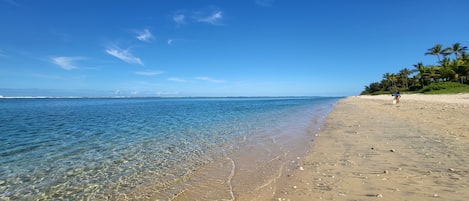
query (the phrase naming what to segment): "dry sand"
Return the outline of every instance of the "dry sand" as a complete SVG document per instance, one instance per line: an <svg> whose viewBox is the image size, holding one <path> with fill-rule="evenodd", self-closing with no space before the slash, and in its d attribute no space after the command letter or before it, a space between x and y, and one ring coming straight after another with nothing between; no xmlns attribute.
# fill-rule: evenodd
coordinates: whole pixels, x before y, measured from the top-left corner
<svg viewBox="0 0 469 201"><path fill-rule="evenodd" d="M367 96L349 97L341 100L327 117L322 128L318 133L310 151L305 157L300 159L298 169L287 175L287 179L278 184L276 192L272 200L358 200L362 201L367 200L469 200L469 94L447 95L407 95L403 94L399 105L392 105L392 96Z"/></svg>

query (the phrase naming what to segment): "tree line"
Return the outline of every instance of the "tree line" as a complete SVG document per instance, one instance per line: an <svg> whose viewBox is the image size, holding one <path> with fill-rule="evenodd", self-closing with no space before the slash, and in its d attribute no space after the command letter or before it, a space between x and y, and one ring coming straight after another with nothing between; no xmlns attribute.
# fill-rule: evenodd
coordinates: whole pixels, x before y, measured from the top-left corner
<svg viewBox="0 0 469 201"><path fill-rule="evenodd" d="M433 83L444 82L458 82L464 84L469 84L468 78L469 74L469 55L467 52L467 46L463 46L459 43L455 43L451 47L443 48L442 44L437 44L428 50L424 55L435 55L438 59L437 64L431 65L425 65L421 62L414 64L412 69L406 68L401 69L398 73L387 73L383 74L383 79L379 82L374 82L367 86L365 86L365 90L360 94L375 94L399 91L417 91Z"/></svg>

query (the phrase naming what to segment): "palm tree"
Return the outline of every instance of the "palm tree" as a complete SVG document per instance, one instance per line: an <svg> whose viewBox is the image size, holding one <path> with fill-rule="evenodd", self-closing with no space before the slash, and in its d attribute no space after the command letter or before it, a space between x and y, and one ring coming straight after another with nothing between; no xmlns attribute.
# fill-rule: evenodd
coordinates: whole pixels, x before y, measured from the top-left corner
<svg viewBox="0 0 469 201"><path fill-rule="evenodd" d="M427 50L429 51L424 54L427 55L436 55L438 58L439 63L441 61L440 56L440 55L444 55L446 50L442 49L442 45L440 44L436 44L435 46Z"/></svg>
<svg viewBox="0 0 469 201"><path fill-rule="evenodd" d="M397 76L395 76L397 75L393 73L389 78L390 83L391 81L392 89L393 91L397 91L396 83L398 80Z"/></svg>
<svg viewBox="0 0 469 201"><path fill-rule="evenodd" d="M459 76L459 80L462 84L463 83L469 84L469 83L467 83L469 75L469 64L466 64L459 66L458 71Z"/></svg>
<svg viewBox="0 0 469 201"><path fill-rule="evenodd" d="M451 62L452 61L448 58L447 57L443 58L443 60L439 62L442 67L445 68L449 66Z"/></svg>
<svg viewBox="0 0 469 201"><path fill-rule="evenodd" d="M425 67L422 62L418 62L417 64L413 64L413 65L415 68L413 71L413 72L422 73L424 72L424 69Z"/></svg>
<svg viewBox="0 0 469 201"><path fill-rule="evenodd" d="M396 83L398 80L397 76L395 75L397 74L391 73L393 74L389 73L385 73L383 76L385 83L384 82L385 86L385 90L396 90Z"/></svg>
<svg viewBox="0 0 469 201"><path fill-rule="evenodd" d="M384 75L383 73L383 78L382 82L383 84L383 88L385 91L389 89L390 87L390 80L391 74L389 73L385 73Z"/></svg>
<svg viewBox="0 0 469 201"><path fill-rule="evenodd" d="M451 47L449 47L444 50L446 52L449 54L453 54L455 55L455 59L460 59L460 56L467 50L467 46L461 46L461 44L460 43L456 43Z"/></svg>
<svg viewBox="0 0 469 201"><path fill-rule="evenodd" d="M440 71L441 67L439 66L432 65L429 69L429 76L433 82L438 82L440 80L441 76Z"/></svg>
<svg viewBox="0 0 469 201"><path fill-rule="evenodd" d="M450 59L446 57L440 62L441 67L439 71L440 74L442 79L445 81L453 80L455 72L454 71L451 67L451 59Z"/></svg>
<svg viewBox="0 0 469 201"><path fill-rule="evenodd" d="M468 69L463 60L453 60L450 65L451 69L455 72L453 79L455 81L460 81L458 82L464 83L464 81L466 78L468 73Z"/></svg>
<svg viewBox="0 0 469 201"><path fill-rule="evenodd" d="M425 86L429 76L429 72L428 74L429 69L425 66L424 66L422 62L417 62L419 63L412 65L416 68L412 71L417 73L417 75L415 77L420 81L421 87Z"/></svg>
<svg viewBox="0 0 469 201"><path fill-rule="evenodd" d="M405 69L400 70L399 75L399 79L401 82L403 86L403 88L408 89L409 87L408 83L408 79L409 75L413 72L407 68L403 68Z"/></svg>
<svg viewBox="0 0 469 201"><path fill-rule="evenodd" d="M469 54L465 52L464 51L461 55L461 60L463 60L468 66L469 64Z"/></svg>

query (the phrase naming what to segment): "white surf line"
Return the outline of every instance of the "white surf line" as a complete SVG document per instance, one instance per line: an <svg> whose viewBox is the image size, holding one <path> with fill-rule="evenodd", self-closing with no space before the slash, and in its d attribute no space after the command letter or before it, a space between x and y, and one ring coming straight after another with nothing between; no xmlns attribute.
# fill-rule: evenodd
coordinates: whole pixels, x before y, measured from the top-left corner
<svg viewBox="0 0 469 201"><path fill-rule="evenodd" d="M181 191L173 195L168 201L171 201L175 199L187 191L189 190L186 188Z"/></svg>
<svg viewBox="0 0 469 201"><path fill-rule="evenodd" d="M234 201L235 199L234 193L233 192L233 188L231 182L232 179L234 175L235 171L235 166L236 168L234 160L228 157L226 158L229 159L231 161L232 165L232 169L230 175L229 175L227 183L229 184L231 198L230 201ZM221 200L225 200L227 199L223 199Z"/></svg>
<svg viewBox="0 0 469 201"><path fill-rule="evenodd" d="M270 180L261 186L260 186L257 188L255 189L257 190L261 189L269 185L274 182L279 178L281 177L283 168L283 163L282 166L280 168L279 174L277 175L278 176ZM274 161L275 160L279 159L280 157L280 155L278 155L278 156L272 159L265 164L267 164Z"/></svg>
<svg viewBox="0 0 469 201"><path fill-rule="evenodd" d="M266 164L270 163L279 159L280 157L280 155L277 155L277 156L266 162Z"/></svg>
<svg viewBox="0 0 469 201"><path fill-rule="evenodd" d="M275 181L281 177L284 165L285 164L282 164L279 170L278 175L274 178L270 180L261 186L260 185L257 189L256 187L256 191L266 187L267 186L275 182L277 182Z"/></svg>
<svg viewBox="0 0 469 201"><path fill-rule="evenodd" d="M281 165L277 176L274 178L265 183L261 186L258 187L254 190L259 190L266 187L267 186L273 183L282 176L283 169L285 165L283 162L282 165ZM277 156L266 163L274 162L272 161L276 160L280 158L280 155ZM287 152L284 152L284 157L288 156L287 155ZM275 195L275 190L274 193ZM275 188L276 190L276 187Z"/></svg>

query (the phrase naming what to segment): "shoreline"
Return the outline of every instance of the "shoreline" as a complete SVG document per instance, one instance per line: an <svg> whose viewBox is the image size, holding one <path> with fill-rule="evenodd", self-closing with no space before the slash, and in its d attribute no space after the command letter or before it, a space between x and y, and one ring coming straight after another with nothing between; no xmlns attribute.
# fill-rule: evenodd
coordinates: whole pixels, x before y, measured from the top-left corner
<svg viewBox="0 0 469 201"><path fill-rule="evenodd" d="M432 199L455 200L465 200L469 195L469 164L468 160L469 156L469 127L466 120L469 115L469 94L441 95L434 95L403 94L399 105L392 105L392 97L388 95L348 97L340 100L332 112L328 115L309 152L300 162L301 167L283 182L278 184L278 188L272 200L377 200L428 200Z"/></svg>
<svg viewBox="0 0 469 201"><path fill-rule="evenodd" d="M302 107L294 110L289 109L287 113L278 124L268 127L249 131L253 135L240 136L239 143L235 143L236 148L228 153L216 157L211 161L175 180L162 185L159 181L151 182L140 186L128 192L123 192L122 196L117 196L116 200L169 200L173 201L182 200L269 200L276 191L278 183L282 183L298 166L299 159L306 155L312 144L314 137L328 113L332 110L339 99L333 99L320 101L313 106Z"/></svg>

